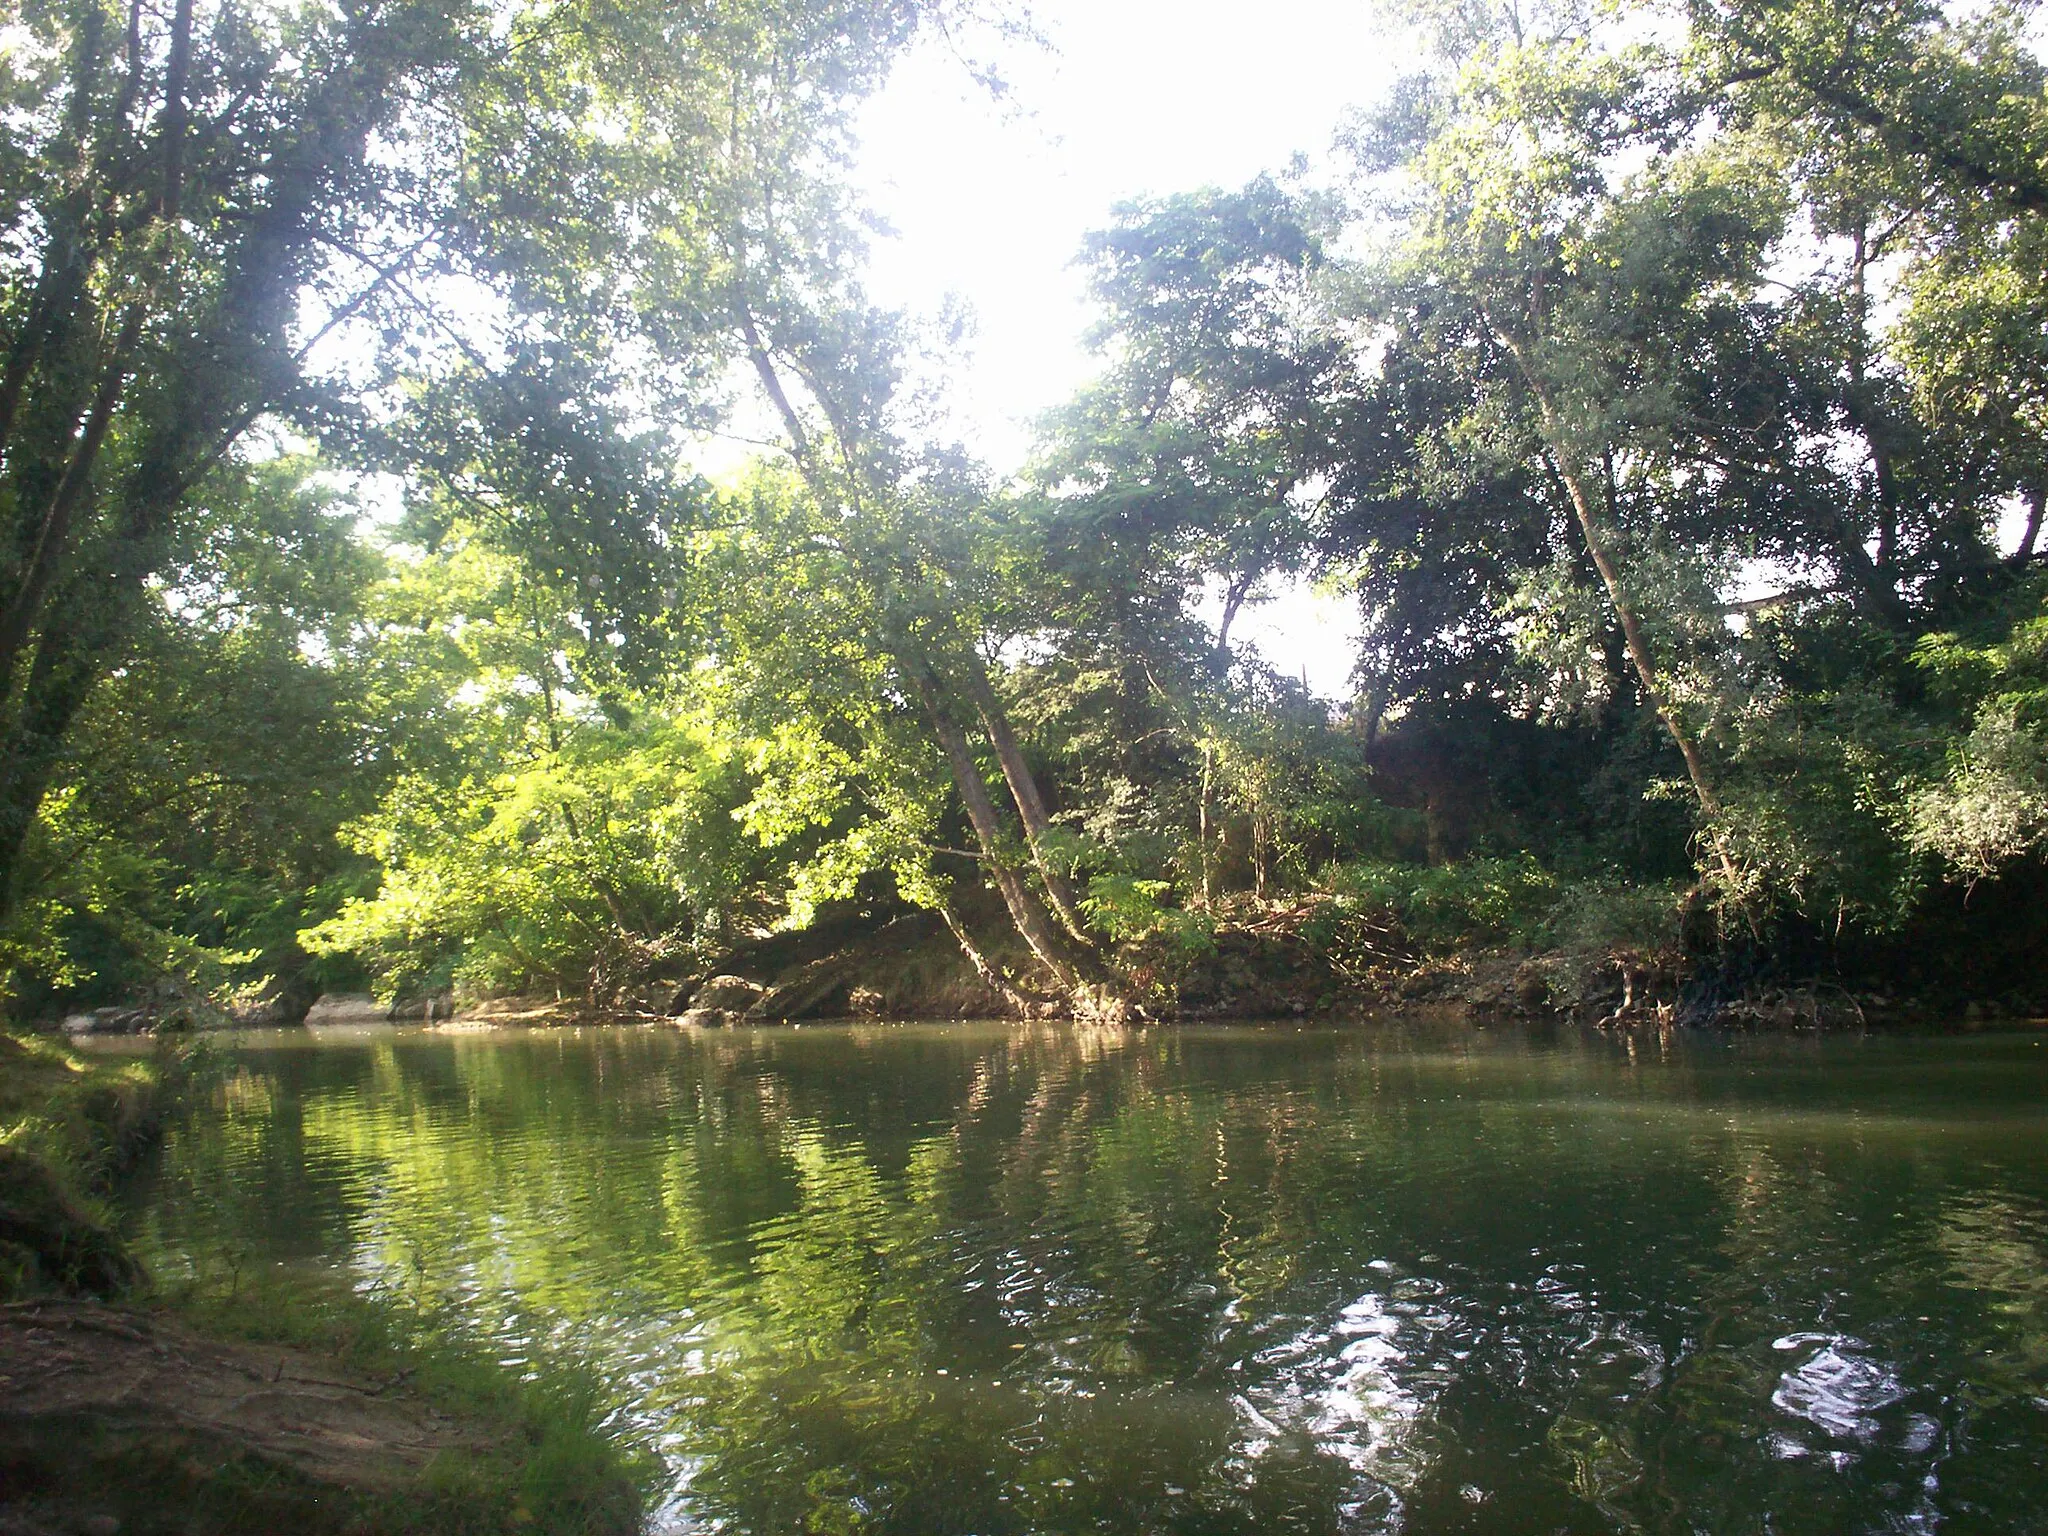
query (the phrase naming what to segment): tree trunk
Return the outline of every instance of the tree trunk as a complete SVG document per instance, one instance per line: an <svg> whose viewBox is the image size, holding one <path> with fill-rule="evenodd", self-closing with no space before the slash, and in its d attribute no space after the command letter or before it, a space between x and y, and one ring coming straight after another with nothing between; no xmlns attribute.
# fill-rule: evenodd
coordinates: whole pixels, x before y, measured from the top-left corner
<svg viewBox="0 0 2048 1536"><path fill-rule="evenodd" d="M101 675L102 666L93 646L71 633L46 634L37 649L0 748L0 920L11 915L21 894L22 859L44 796L61 759L68 730Z"/></svg>
<svg viewBox="0 0 2048 1536"><path fill-rule="evenodd" d="M129 356L141 332L142 305L131 306L74 451L40 520L26 570L15 593L0 610L0 692L10 686L22 646L26 642L69 546L72 519L87 496L92 475L128 375Z"/></svg>
<svg viewBox="0 0 2048 1536"><path fill-rule="evenodd" d="M1262 796L1255 799L1250 819L1254 876L1254 896L1259 902L1264 902L1268 883L1268 868L1272 838L1271 819Z"/></svg>
<svg viewBox="0 0 2048 1536"><path fill-rule="evenodd" d="M69 193L58 199L44 215L46 231L35 288L0 375L0 458L6 458L28 379L39 362L60 352L68 342L91 264L87 228L95 183L82 175ZM83 165L88 164L104 26L104 11L95 6L85 8L71 62L72 93L65 120L66 150Z"/></svg>
<svg viewBox="0 0 2048 1536"><path fill-rule="evenodd" d="M2025 566L2033 557L2043 522L2044 504L2048 504L2048 487L2037 482L2028 492L2028 514L2021 539L2013 553L2008 559L2008 564L2016 568Z"/></svg>
<svg viewBox="0 0 2048 1536"><path fill-rule="evenodd" d="M1053 908L1065 928L1075 939L1085 939L1077 898L1070 881L1053 865L1043 841L1050 828L1049 815L1035 780L979 655L970 653L965 669L969 694L981 718L1024 827L1032 856Z"/></svg>
<svg viewBox="0 0 2048 1536"><path fill-rule="evenodd" d="M1560 458L1560 476L1567 487L1588 551L1602 579L1622 631L1625 647L1645 696L1681 752L1700 805L1711 816L1718 817L1722 810L1698 748L1680 723L1664 693L1639 620L1623 588L1618 567L1601 534L1581 477L1569 460Z"/></svg>
<svg viewBox="0 0 2048 1536"><path fill-rule="evenodd" d="M72 521L89 494L94 469L129 380L132 357L139 340L151 291L163 274L167 259L159 246L155 271L141 283L103 366L102 377L74 450L41 517L22 580L0 613L0 690L10 686L22 646L26 643L51 584L68 551ZM176 0L172 21L161 132L162 178L155 203L155 239L171 241L181 206L188 107L185 96L191 49L193 0ZM10 421L18 400L11 396L5 403Z"/></svg>
<svg viewBox="0 0 2048 1536"><path fill-rule="evenodd" d="M1586 545L1606 588L1623 633L1624 642L1645 697L1682 754L1695 795L1709 822L1709 835L1731 891L1739 887L1739 876L1719 825L1723 810L1698 746L1684 728L1664 692L1634 608L1623 590L1618 568L1601 535L1580 476L1569 459L1560 454L1560 474L1568 490Z"/></svg>
<svg viewBox="0 0 2048 1536"><path fill-rule="evenodd" d="M1214 653L1215 664L1219 675L1228 671L1230 661L1229 635L1240 609L1247 598L1255 579L1253 573L1244 573L1227 586Z"/></svg>
<svg viewBox="0 0 2048 1536"><path fill-rule="evenodd" d="M1618 567L1603 537L1577 458L1565 445L1565 435L1549 393L1520 344L1509 333L1496 327L1496 335L1510 352L1537 402L1543 433L1579 525L1586 548L1602 580L1622 630L1625 646L1645 697L1680 750L1699 803L1710 819L1717 822L1722 812L1702 755L1665 695L1638 618L1622 584ZM1732 879L1736 871L1717 833L1715 839L1725 872Z"/></svg>
<svg viewBox="0 0 2048 1536"><path fill-rule="evenodd" d="M1027 843L1049 894L1059 909L1066 932L1062 932L1004 854L1004 828L961 726L918 648L900 638L883 641L916 692L948 763L990 875L1020 936L1082 1010L1120 1016L1130 1013L1089 949L1070 900L1062 900L1054 874L1038 843L1050 822L1037 787L978 659L969 651L969 687L1027 831ZM821 504L829 504L828 489L801 420L781 382L775 363L741 292L736 313L750 359L789 435L796 465ZM852 451L840 413L827 410L851 473ZM1078 952L1066 942L1069 934L1081 945Z"/></svg>
<svg viewBox="0 0 2048 1536"><path fill-rule="evenodd" d="M964 953L983 981L1020 1017L1031 1017L1031 1003L1008 982L986 957L967 929L963 920L949 903L941 911L941 915Z"/></svg>
<svg viewBox="0 0 2048 1536"><path fill-rule="evenodd" d="M944 752L991 877L1019 933L1067 991L1080 991L1084 978L1045 911L1002 853L1003 830L998 813L972 753L964 730L950 712L932 680L921 671L912 670L912 678L934 732Z"/></svg>

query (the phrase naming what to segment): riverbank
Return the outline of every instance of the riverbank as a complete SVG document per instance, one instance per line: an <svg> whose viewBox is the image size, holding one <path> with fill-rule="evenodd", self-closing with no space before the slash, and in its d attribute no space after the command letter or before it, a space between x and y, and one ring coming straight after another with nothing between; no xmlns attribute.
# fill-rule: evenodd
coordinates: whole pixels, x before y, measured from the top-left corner
<svg viewBox="0 0 2048 1536"><path fill-rule="evenodd" d="M1416 1005L1462 1013L1472 1021L1759 1030L1899 1029L1945 1031L2048 1017L2048 975L2031 961L2030 927L2007 924L1974 950L1964 934L1923 925L1878 946L1789 931L1731 937L1674 890L1517 888L1507 876L1490 883L1454 873L1411 890L1333 890L1265 900L1240 892L1097 949L1106 984L1076 1001L995 914L979 913L972 953L939 914L891 909L830 914L807 928L756 936L708 959L673 953L632 979L532 995L324 995L298 1014L241 1021L335 1029L405 1023L440 1029L540 1028L634 1022L713 1028L839 1018L892 1020L1097 1018L1104 997L1130 1022L1359 1017ZM72 1014L61 1023L68 1035L190 1032L190 1014L139 1008Z"/></svg>
<svg viewBox="0 0 2048 1536"><path fill-rule="evenodd" d="M558 1532L563 1536L626 1536L639 1528L645 1467L601 1427L595 1398L572 1372L556 1369L517 1379L474 1350L453 1320L342 1287L321 1292L246 1284L237 1277L170 1290L154 1287L110 1220L105 1199L115 1180L149 1147L176 1095L205 1077L205 1048L168 1040L148 1060L88 1058L51 1040L0 1033L0 1531L9 1536L298 1530L309 1534Z"/></svg>
<svg viewBox="0 0 2048 1536"><path fill-rule="evenodd" d="M1139 1016L1156 1022L1357 1017L1416 1005L1459 1012L1475 1023L1538 1022L1624 1027L1690 1026L1740 1030L1949 1029L2048 1016L2048 978L2016 982L2011 965L1989 970L1975 990L1957 985L1951 966L1922 976L1886 963L1791 963L1778 955L1686 946L1676 928L1643 921L1637 934L1609 913L1588 933L1546 924L1527 934L1441 913L1411 921L1320 897L1261 903L1246 898L1220 903L1200 926L1155 933L1117 945L1108 959ZM1072 1001L1032 982L1037 968L1019 943L986 945L981 956L995 976L980 973L941 924L896 922L804 943L802 934L735 951L703 975L650 987L626 1013L710 1028L817 1018L923 1019L1072 1016ZM551 1021L547 1005L497 1002L459 1016L484 1022Z"/></svg>

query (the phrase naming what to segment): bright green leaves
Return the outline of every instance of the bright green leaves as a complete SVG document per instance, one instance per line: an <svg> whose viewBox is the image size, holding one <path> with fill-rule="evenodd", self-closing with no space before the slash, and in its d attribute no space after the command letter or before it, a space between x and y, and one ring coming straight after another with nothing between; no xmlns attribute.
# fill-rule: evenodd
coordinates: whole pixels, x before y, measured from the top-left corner
<svg viewBox="0 0 2048 1536"><path fill-rule="evenodd" d="M732 825L733 801L744 794L744 777L698 734L671 726L626 731L601 726L573 735L562 748L485 778L471 778L452 807L431 786L401 780L376 813L351 829L350 836L383 866L382 885L303 937L315 953L348 953L369 962L384 992L412 995L453 986L472 994L551 989L611 1001L665 955L685 956L700 927L728 920L747 880L749 850Z"/></svg>
<svg viewBox="0 0 2048 1536"><path fill-rule="evenodd" d="M804 339L814 374L830 374L842 354L874 370L888 327L840 328L817 296L843 292L851 222L840 182L852 113L929 16L907 0L834 0L796 7L725 3L694 11L630 4L137 6L68 0L25 12L0 77L0 210L4 372L0 409L0 911L23 890L21 860L44 791L67 782L66 751L97 680L148 650L137 637L154 623L303 630L318 674L350 677L337 731L356 736L322 802L329 829L403 776L419 798L509 795L508 826L548 820L510 784L535 758L575 750L594 713L626 730L638 711L657 715L679 643L704 644L684 555L707 515L709 494L676 466L682 437L723 420L743 328ZM399 535L423 552L365 611L342 611L374 578L375 557L309 521L277 518L278 494L244 492L246 438L272 425L317 441L339 464L397 475L408 499ZM309 539L222 579L222 548Z"/></svg>

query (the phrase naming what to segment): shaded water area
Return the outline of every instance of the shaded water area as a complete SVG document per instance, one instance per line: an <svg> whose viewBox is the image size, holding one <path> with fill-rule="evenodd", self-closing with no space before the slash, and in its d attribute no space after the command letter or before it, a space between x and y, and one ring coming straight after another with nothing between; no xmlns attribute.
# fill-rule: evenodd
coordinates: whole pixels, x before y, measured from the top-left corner
<svg viewBox="0 0 2048 1536"><path fill-rule="evenodd" d="M460 1303L511 1364L554 1350L587 1362L674 1468L662 1529L913 1533L1545 1531L1843 1532L2048 1530L2048 1048L2036 1037L1721 1040L1468 1030L1413 1021L1335 1029L1205 1027L1122 1032L988 1025L263 1036L242 1043L217 1094L176 1127L131 1216L156 1269L328 1271Z"/></svg>

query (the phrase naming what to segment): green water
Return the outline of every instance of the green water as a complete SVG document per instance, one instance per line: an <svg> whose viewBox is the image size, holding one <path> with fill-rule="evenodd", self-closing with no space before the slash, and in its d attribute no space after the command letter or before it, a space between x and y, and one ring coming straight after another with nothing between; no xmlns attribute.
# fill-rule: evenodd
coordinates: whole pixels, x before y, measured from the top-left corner
<svg viewBox="0 0 2048 1536"><path fill-rule="evenodd" d="M159 1271L328 1271L461 1303L512 1365L550 1350L586 1361L675 1472L661 1529L904 1533L1741 1532L2048 1531L2048 1047L2035 1037L1740 1041L1463 1032L1417 1025L1336 1030L1212 1027L1120 1033L995 1026L882 1026L694 1034L663 1030L259 1037L237 1046L228 1079L173 1132L132 1216Z"/></svg>

